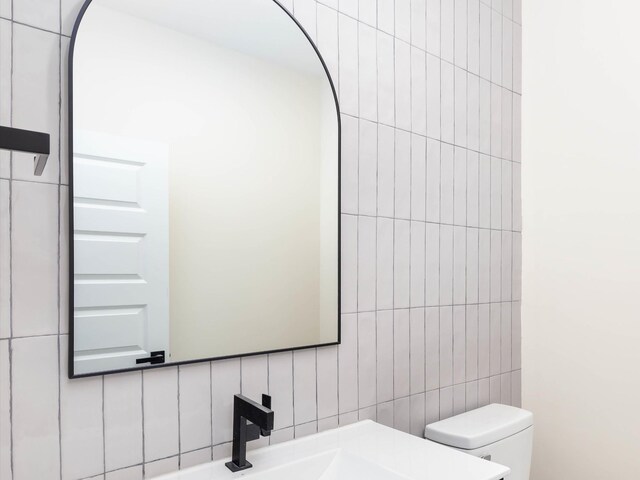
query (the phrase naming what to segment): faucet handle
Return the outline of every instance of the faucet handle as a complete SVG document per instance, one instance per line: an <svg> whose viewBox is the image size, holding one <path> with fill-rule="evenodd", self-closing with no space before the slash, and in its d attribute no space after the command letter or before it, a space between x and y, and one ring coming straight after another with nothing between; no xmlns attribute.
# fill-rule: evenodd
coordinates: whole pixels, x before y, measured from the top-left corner
<svg viewBox="0 0 640 480"><path fill-rule="evenodd" d="M266 394L262 394L262 405L267 408L270 409L271 409L271 396Z"/></svg>

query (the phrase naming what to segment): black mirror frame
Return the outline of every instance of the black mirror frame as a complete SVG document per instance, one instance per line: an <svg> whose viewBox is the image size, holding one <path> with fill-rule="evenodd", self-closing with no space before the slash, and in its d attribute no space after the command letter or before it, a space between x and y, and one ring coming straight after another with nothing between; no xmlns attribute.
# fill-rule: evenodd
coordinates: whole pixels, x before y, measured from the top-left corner
<svg viewBox="0 0 640 480"><path fill-rule="evenodd" d="M68 269L69 332L68 347L68 378L73 379L144 370L229 359L314 348L337 345L341 344L341 169L341 158L342 142L341 115L336 88L328 68L319 50L307 32L300 23L278 0L272 0L294 23L299 29L313 48L323 68L331 87L336 109L338 133L338 223L337 242L338 252L337 257L338 263L337 294L337 324L338 328L337 341L335 342L230 355L216 357L200 358L191 360L112 370L79 374L74 373L74 239L73 168L73 69L74 49L79 27L86 12L93 0L85 0L75 21L70 41L68 60L68 165Z"/></svg>

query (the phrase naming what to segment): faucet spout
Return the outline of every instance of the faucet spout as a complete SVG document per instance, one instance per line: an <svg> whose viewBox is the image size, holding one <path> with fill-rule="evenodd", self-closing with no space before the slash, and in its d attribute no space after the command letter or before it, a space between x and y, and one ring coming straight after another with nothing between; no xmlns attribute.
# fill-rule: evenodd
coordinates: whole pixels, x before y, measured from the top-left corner
<svg viewBox="0 0 640 480"><path fill-rule="evenodd" d="M246 460L246 445L247 441L255 440L261 436L268 436L273 429L274 421L274 413L271 409L271 397L264 394L262 396L262 405L244 396L239 394L234 396L232 461L226 463L227 468L234 472L253 467L252 464Z"/></svg>

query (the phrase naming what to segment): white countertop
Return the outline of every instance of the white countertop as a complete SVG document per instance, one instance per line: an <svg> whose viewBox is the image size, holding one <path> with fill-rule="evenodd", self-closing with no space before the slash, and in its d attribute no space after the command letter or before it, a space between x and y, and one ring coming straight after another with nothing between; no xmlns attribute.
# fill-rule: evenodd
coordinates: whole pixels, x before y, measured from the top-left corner
<svg viewBox="0 0 640 480"><path fill-rule="evenodd" d="M253 468L232 474L225 465L226 459L201 465L158 477L157 480L230 480L242 478L246 480L287 479L305 480L310 479L375 478L417 480L500 480L510 472L508 468L370 421L366 420L358 423L279 444L249 451L246 458L253 464Z"/></svg>

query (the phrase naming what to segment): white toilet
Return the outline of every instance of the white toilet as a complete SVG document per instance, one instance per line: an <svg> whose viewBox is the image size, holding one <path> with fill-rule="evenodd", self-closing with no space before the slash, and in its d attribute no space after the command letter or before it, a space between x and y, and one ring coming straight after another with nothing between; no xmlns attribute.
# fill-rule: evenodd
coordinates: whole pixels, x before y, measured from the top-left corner
<svg viewBox="0 0 640 480"><path fill-rule="evenodd" d="M501 464L510 468L512 473L506 479L511 480L529 480L532 450L533 430L533 416L531 412L515 407L499 404L492 404L425 426L425 438L432 441L451 447L457 450Z"/></svg>

